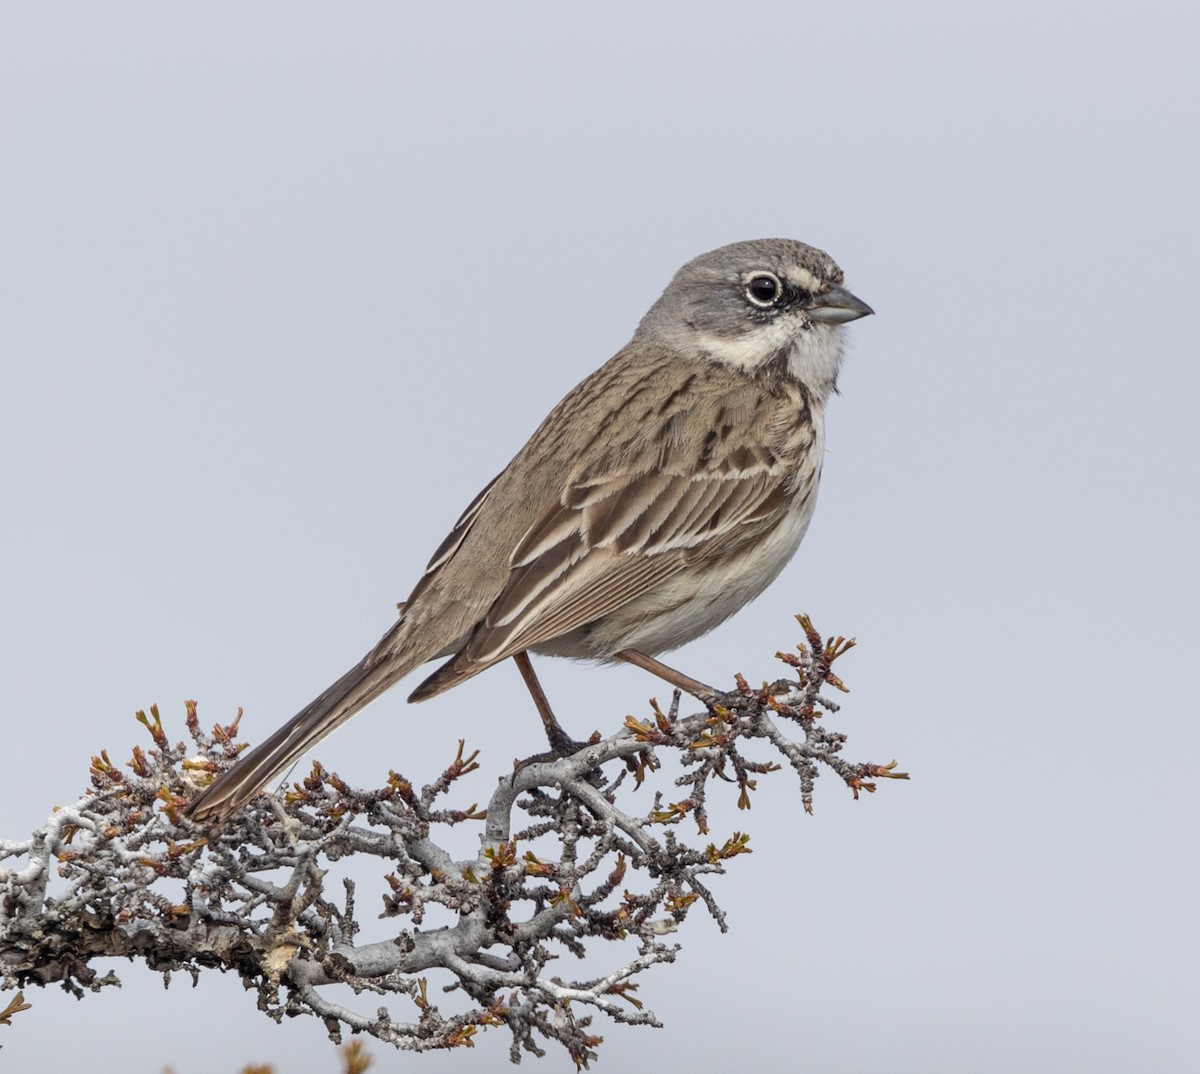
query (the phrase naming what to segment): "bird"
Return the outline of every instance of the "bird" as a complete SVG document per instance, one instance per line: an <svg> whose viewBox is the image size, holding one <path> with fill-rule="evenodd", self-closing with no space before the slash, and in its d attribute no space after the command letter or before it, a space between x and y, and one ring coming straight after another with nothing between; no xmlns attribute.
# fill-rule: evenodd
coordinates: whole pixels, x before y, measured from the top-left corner
<svg viewBox="0 0 1200 1074"><path fill-rule="evenodd" d="M823 464L826 404L835 391L844 351L843 325L875 312L845 287L843 272L827 253L793 239L736 241L685 263L641 320L628 344L560 400L504 469L472 500L435 552L389 630L348 672L217 778L184 808L193 823L221 826L284 768L420 665L437 658L445 661L412 691L409 702L432 698L510 656L516 659L555 747L568 745L537 682L527 653L636 664L707 701L712 689L654 659L713 629L765 589L793 556L812 518Z"/></svg>

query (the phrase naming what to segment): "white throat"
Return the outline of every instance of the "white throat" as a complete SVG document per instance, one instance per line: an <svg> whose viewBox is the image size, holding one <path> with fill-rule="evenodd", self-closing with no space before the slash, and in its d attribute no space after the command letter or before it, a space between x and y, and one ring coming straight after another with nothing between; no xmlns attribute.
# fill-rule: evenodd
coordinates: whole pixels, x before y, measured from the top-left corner
<svg viewBox="0 0 1200 1074"><path fill-rule="evenodd" d="M788 352L788 371L822 401L826 401L835 387L843 353L843 338L838 326L815 323L797 333L794 324L777 321L734 340L727 339L706 333L699 336L698 343L713 359L736 368L749 371L764 365L786 348Z"/></svg>
<svg viewBox="0 0 1200 1074"><path fill-rule="evenodd" d="M836 326L813 324L811 328L794 339L789 355L788 363L790 372L802 383L809 388L824 402L835 388L843 354L843 335Z"/></svg>

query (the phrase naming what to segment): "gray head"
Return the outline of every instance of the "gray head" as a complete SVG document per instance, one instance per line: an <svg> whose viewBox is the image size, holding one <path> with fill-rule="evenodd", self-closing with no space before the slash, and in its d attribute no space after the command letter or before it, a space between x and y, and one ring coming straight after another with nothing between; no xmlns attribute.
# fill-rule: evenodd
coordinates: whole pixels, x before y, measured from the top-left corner
<svg viewBox="0 0 1200 1074"><path fill-rule="evenodd" d="M792 239L764 239L735 243L701 255L684 265L640 323L634 340L668 346L686 356L717 361L751 371L785 356L790 372L823 398L834 388L842 351L841 324L873 313L872 309L842 286L844 277L838 266L825 252Z"/></svg>

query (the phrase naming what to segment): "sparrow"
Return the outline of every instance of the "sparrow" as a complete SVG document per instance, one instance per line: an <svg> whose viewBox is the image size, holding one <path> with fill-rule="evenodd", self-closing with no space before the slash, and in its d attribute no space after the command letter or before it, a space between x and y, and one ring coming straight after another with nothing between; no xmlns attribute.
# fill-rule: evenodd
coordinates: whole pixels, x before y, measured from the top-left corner
<svg viewBox="0 0 1200 1074"><path fill-rule="evenodd" d="M733 243L685 263L640 322L629 343L557 404L507 466L472 500L436 551L387 633L355 666L202 791L185 809L192 821L209 826L222 824L284 768L418 666L435 658L445 661L410 694L409 702L431 698L509 657L516 658L556 746L564 741L536 681L527 652L640 665L707 701L712 689L653 659L711 630L764 590L796 552L814 511L824 452L826 403L835 390L843 353L843 325L874 311L843 286L843 272L826 253L796 240L766 239Z"/></svg>

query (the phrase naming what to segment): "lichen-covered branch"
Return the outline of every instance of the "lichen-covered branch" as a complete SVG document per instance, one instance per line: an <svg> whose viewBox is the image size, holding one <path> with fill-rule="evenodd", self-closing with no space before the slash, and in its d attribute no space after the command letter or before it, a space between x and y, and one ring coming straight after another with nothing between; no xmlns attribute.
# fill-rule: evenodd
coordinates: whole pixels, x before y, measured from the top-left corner
<svg viewBox="0 0 1200 1074"><path fill-rule="evenodd" d="M654 965L673 961L680 946L671 938L697 905L727 928L710 882L749 847L743 833L708 842L708 798L733 783L744 808L761 775L789 767L799 779L802 808L811 812L814 781L822 769L833 771L856 795L880 778L906 778L890 765L852 764L840 755L846 737L825 727L824 717L838 708L821 690L843 687L830 666L851 644L839 638L824 643L802 616L807 641L784 659L797 677L753 690L744 681L709 710L681 717L679 699L564 758L532 760L503 775L484 807L458 801L479 763L463 746L439 777L420 789L395 771L378 790L354 789L320 767L282 796L261 797L216 833L197 829L179 811L196 786L237 758L236 724L203 732L193 703L186 709L191 746L171 743L156 709L139 715L154 743L120 768L103 753L92 761L93 793L54 814L30 839L0 845L0 970L6 988L59 983L79 996L117 980L95 967L102 957L132 957L165 974L234 971L257 993L259 1007L269 1016L315 1014L336 1041L348 1029L412 1051L468 1046L482 1028L508 1027L513 1061L553 1040L585 1067L601 1040L591 1024L597 1011L622 1024L660 1024L638 996L639 978ZM478 852L458 859L443 847L448 828L480 826ZM369 906L382 909L386 938L366 940L359 888L370 883ZM667 764L682 766L670 793L654 788ZM332 868L352 860L356 877L331 880Z"/></svg>

